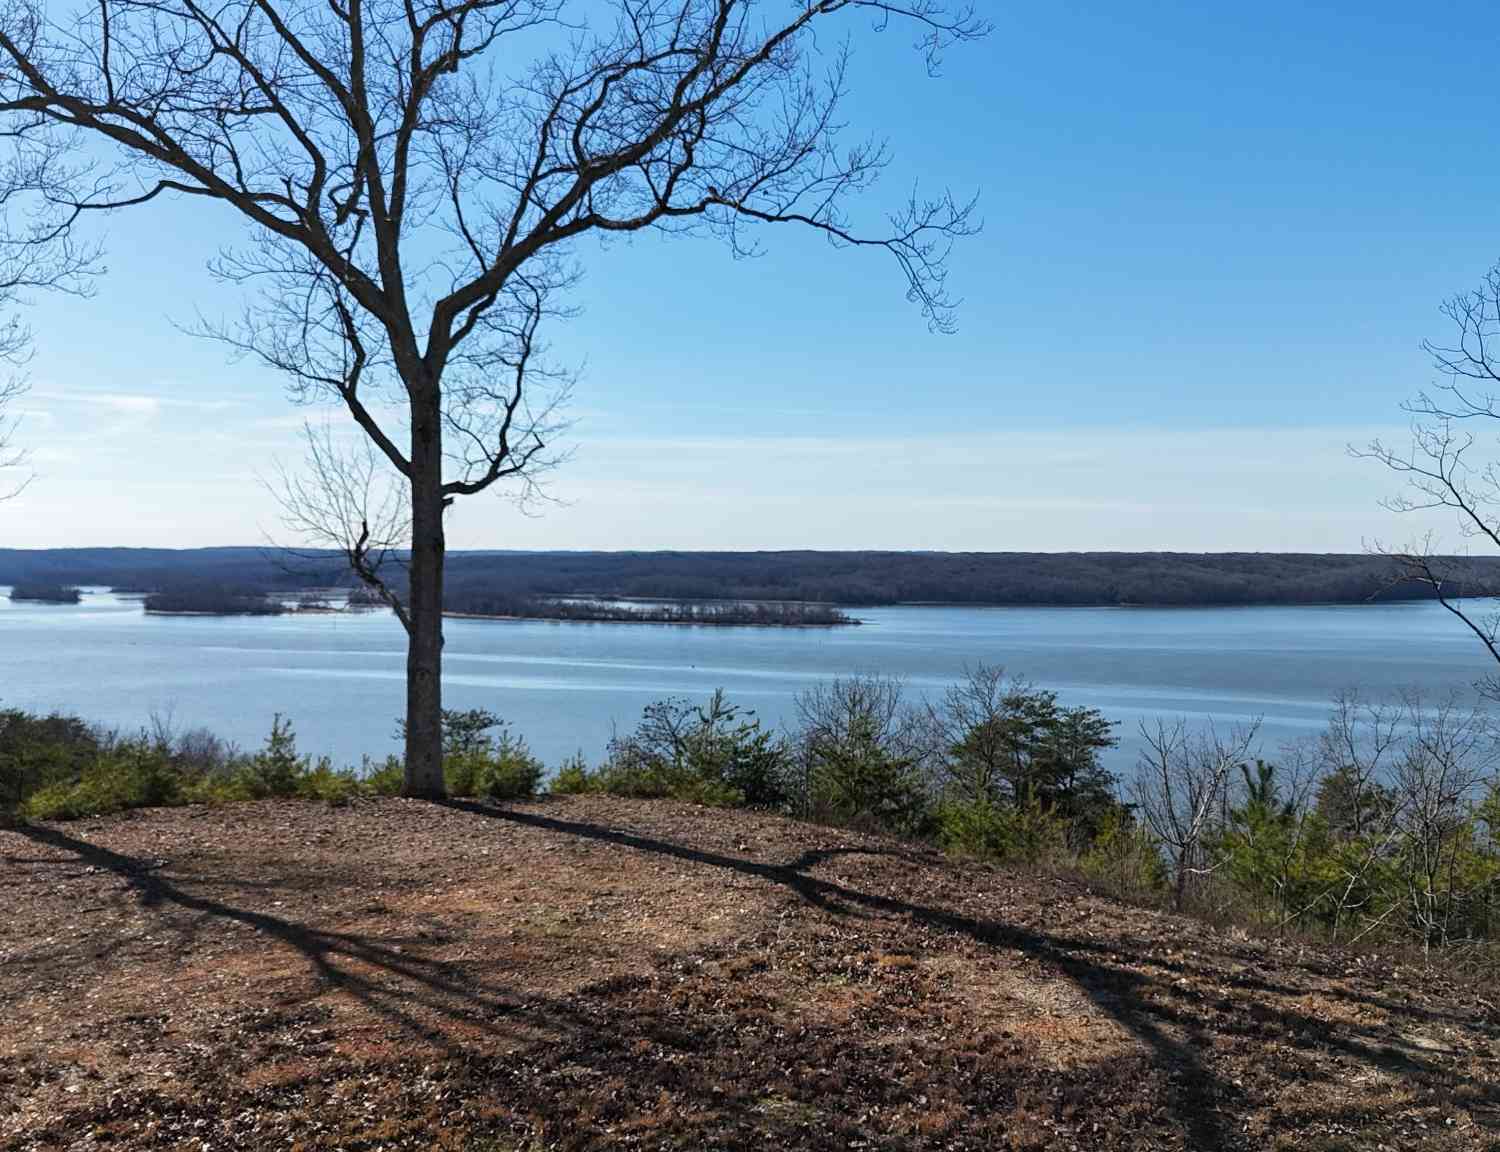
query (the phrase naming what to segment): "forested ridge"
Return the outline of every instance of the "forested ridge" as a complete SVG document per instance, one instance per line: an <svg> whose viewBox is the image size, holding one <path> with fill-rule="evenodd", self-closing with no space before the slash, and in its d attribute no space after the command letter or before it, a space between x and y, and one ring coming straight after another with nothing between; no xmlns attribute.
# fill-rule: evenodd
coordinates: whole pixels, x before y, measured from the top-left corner
<svg viewBox="0 0 1500 1152"><path fill-rule="evenodd" d="M456 612L497 596L594 596L676 599L804 600L851 606L917 603L1012 605L1196 605L1356 603L1374 599L1420 599L1433 594L1425 585L1399 582L1391 559L1367 554L1194 553L983 553L783 551L751 552L450 552L445 605ZM0 550L0 584L40 581L153 592L212 587L254 592L351 583L340 555L245 547L177 550L107 548ZM1463 595L1478 595L1500 587L1500 559L1465 559L1447 563Z"/></svg>

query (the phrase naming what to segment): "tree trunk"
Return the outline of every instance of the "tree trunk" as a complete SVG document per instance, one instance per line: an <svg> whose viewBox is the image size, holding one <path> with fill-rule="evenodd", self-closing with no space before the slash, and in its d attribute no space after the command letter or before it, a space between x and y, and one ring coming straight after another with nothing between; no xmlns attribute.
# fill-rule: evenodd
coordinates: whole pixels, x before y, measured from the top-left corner
<svg viewBox="0 0 1500 1152"><path fill-rule="evenodd" d="M435 800L447 796L442 764L441 695L442 619L444 551L441 426L436 400L420 405L414 399L411 451L411 548L408 609L411 623L408 640L404 796Z"/></svg>
<svg viewBox="0 0 1500 1152"><path fill-rule="evenodd" d="M1173 902L1174 911L1182 911L1188 875L1189 848L1185 844L1178 852L1176 875L1174 879Z"/></svg>

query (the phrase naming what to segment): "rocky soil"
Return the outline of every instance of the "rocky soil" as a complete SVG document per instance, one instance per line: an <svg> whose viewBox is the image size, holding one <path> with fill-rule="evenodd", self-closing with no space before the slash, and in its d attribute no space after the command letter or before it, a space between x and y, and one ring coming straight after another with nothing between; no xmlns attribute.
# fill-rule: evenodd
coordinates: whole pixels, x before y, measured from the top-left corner
<svg viewBox="0 0 1500 1152"><path fill-rule="evenodd" d="M956 863L911 847L775 818L657 803L579 798L505 808L371 801L340 809L280 802L153 812L0 833L0 1149L756 1149L1500 1149L1500 996L1404 963L1261 941L1113 902L1074 884Z"/></svg>

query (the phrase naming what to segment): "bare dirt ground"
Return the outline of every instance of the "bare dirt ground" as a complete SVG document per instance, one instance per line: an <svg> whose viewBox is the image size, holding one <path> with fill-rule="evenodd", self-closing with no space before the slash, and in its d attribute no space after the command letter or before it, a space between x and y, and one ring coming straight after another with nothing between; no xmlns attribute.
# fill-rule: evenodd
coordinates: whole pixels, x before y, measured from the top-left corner
<svg viewBox="0 0 1500 1152"><path fill-rule="evenodd" d="M581 797L502 809L376 800L340 810L291 802L170 810L0 833L0 1148L559 1149L1500 1149L1500 1021L1495 994L1380 960L1245 940L1193 922L1122 906L1071 884L959 864L897 844L770 817Z"/></svg>

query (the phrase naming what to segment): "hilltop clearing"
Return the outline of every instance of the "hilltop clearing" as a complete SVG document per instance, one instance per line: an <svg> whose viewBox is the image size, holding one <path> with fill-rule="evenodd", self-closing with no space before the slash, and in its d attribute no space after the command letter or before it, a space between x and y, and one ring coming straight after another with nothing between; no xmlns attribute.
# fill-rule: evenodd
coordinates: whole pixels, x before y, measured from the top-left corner
<svg viewBox="0 0 1500 1152"><path fill-rule="evenodd" d="M1191 921L1121 905L1069 883L954 862L901 844L763 815L581 796L503 808L377 800L338 809L293 801L176 809L0 832L0 1004L0 1148L61 1148L886 1149L1500 1149L1500 1016L1494 996L1388 960L1253 941Z"/></svg>

